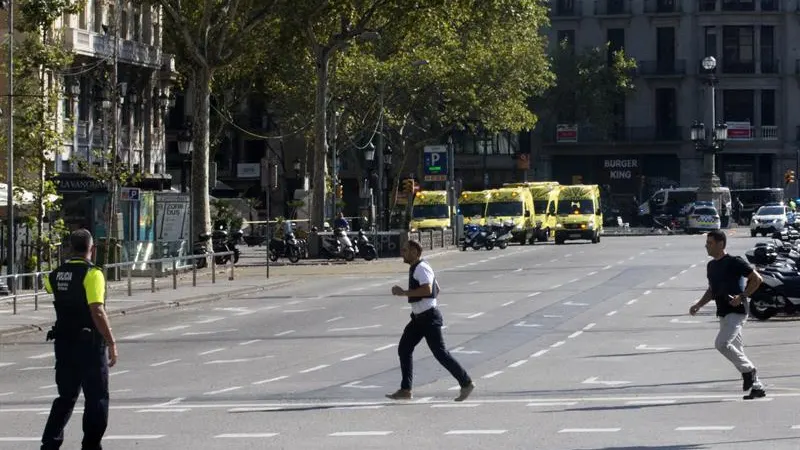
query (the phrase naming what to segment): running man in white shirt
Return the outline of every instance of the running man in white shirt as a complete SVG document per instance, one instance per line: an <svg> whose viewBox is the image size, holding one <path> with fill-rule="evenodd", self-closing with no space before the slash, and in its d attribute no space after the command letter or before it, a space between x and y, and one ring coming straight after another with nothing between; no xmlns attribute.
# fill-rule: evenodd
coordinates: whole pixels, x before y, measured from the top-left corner
<svg viewBox="0 0 800 450"><path fill-rule="evenodd" d="M409 290L404 290L398 285L392 287L392 295L407 297L412 309L411 320L405 328L399 344L398 351L402 375L401 389L386 396L392 400L412 399L413 365L413 350L424 337L436 360L455 377L461 387L459 396L454 401L465 401L474 389L475 385L465 370L451 355L446 348L442 335L443 317L437 307L437 297L439 290L433 270L428 262L421 259L422 247L418 242L411 240L400 250L405 263L410 264L409 277Z"/></svg>

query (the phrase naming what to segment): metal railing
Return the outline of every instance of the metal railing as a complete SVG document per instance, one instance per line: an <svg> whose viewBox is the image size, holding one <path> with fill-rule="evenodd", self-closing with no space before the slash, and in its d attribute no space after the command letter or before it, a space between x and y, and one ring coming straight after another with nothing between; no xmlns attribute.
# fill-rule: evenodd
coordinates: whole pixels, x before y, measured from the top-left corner
<svg viewBox="0 0 800 450"><path fill-rule="evenodd" d="M232 257L235 252L227 251L225 252L213 252L202 255L188 255L177 257L172 257L143 261L134 261L110 264L100 267L106 280L106 288L108 288L108 276L109 270L127 268L127 282L126 290L129 297L133 295L133 265L149 265L151 292L156 292L156 264L171 264L172 286L174 291L178 286L178 261L191 260L192 282L194 288L197 284L197 264L193 262L198 259L211 258L211 276L212 284L216 284L217 272L216 257L230 256L226 264L229 268L229 281L235 280L235 265ZM43 271L10 275L1 275L0 279L9 287L10 294L0 299L4 300L11 297L12 301L12 314L16 315L18 311L18 299L34 298L34 310L38 312L40 296L51 296L44 289L41 283L42 277L47 275L52 271ZM18 293L19 280L33 278L33 293Z"/></svg>

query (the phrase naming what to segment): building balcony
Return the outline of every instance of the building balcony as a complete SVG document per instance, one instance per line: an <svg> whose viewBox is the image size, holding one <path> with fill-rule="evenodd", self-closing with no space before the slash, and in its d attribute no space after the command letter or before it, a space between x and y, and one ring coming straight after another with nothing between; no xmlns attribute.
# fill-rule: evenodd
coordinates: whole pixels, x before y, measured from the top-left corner
<svg viewBox="0 0 800 450"><path fill-rule="evenodd" d="M112 58L114 53L114 40L112 36L103 35L86 30L71 28L63 28L63 35L64 44L66 49L77 54L100 58ZM161 67L161 49L137 42L118 38L118 58L120 62L133 65L144 66L156 69Z"/></svg>
<svg viewBox="0 0 800 450"><path fill-rule="evenodd" d="M698 11L703 12L747 13L757 12L768 13L773 13L782 12L781 4L783 0L756 0L752 1L726 0L721 0L721 9L717 9L716 0L698 0Z"/></svg>
<svg viewBox="0 0 800 450"><path fill-rule="evenodd" d="M544 128L542 138L544 143L555 144L590 144L605 143L625 144L672 143L684 140L683 128L678 126L648 127L620 127L609 132L590 125L580 125L576 126L566 125L559 125Z"/></svg>
<svg viewBox="0 0 800 450"><path fill-rule="evenodd" d="M771 126L763 125L759 127L755 126L743 126L739 125L735 126L730 122L728 125L728 142L739 142L762 141L778 141L782 139L780 135L780 130L778 126Z"/></svg>
<svg viewBox="0 0 800 450"><path fill-rule="evenodd" d="M639 61L637 61L638 73L642 76L647 78L664 77L684 77L687 73L687 65L685 59L678 59L676 60Z"/></svg>
<svg viewBox="0 0 800 450"><path fill-rule="evenodd" d="M551 3L551 20L555 21L558 20L563 20L576 19L582 17L582 0L556 0Z"/></svg>
<svg viewBox="0 0 800 450"><path fill-rule="evenodd" d="M630 0L595 0L595 16L608 18L627 17L632 15Z"/></svg>
<svg viewBox="0 0 800 450"><path fill-rule="evenodd" d="M680 15L682 12L681 0L646 0L644 7L644 13L647 15Z"/></svg>

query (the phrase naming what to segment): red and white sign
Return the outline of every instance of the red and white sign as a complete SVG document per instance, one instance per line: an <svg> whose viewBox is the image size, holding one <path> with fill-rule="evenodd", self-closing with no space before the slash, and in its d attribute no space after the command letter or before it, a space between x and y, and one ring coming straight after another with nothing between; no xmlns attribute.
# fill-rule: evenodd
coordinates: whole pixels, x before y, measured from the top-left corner
<svg viewBox="0 0 800 450"><path fill-rule="evenodd" d="M752 135L752 128L750 122L727 122L727 136L728 140L751 140L753 136Z"/></svg>
<svg viewBox="0 0 800 450"><path fill-rule="evenodd" d="M560 143L563 142L567 143L571 142L578 143L578 129L577 125L563 124L558 124L556 132L556 141Z"/></svg>

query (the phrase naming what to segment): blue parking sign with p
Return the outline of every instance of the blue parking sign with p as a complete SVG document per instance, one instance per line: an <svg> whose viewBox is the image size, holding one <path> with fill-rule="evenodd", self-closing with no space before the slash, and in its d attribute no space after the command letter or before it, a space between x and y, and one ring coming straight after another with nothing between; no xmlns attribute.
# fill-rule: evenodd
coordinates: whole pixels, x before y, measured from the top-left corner
<svg viewBox="0 0 800 450"><path fill-rule="evenodd" d="M424 156L423 160L424 164L424 173L427 175L435 175L446 174L448 171L447 150L446 146L426 146L424 149Z"/></svg>

